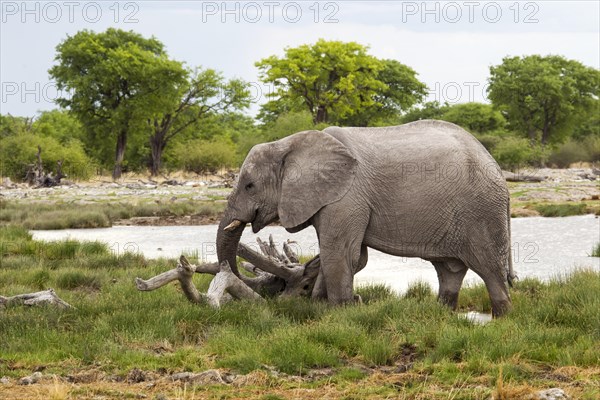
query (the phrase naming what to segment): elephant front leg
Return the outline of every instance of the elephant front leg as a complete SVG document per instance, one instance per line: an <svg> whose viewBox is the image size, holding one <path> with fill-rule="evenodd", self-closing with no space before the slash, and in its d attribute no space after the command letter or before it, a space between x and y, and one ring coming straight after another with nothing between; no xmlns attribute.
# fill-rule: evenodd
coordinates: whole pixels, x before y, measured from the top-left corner
<svg viewBox="0 0 600 400"><path fill-rule="evenodd" d="M321 249L321 269L322 277L326 291L326 295L329 303L334 305L354 302L353 289L353 277L352 266L348 261L348 256L339 251L325 250Z"/></svg>
<svg viewBox="0 0 600 400"><path fill-rule="evenodd" d="M318 299L320 300L327 299L327 293L326 282L321 268L313 289L312 296L313 299ZM354 279L354 275L360 271L366 266L368 259L368 249L366 245L361 245L361 249L359 258L353 262L352 267L352 279ZM361 302L359 295L352 295L355 301Z"/></svg>

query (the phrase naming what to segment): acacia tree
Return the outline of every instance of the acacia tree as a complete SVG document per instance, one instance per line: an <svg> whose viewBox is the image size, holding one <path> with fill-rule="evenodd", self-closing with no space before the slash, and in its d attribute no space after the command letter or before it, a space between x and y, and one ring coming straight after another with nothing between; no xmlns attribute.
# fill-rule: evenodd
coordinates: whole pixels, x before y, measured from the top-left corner
<svg viewBox="0 0 600 400"><path fill-rule="evenodd" d="M68 37L57 46L56 64L49 71L50 76L56 80L57 88L67 95L56 100L61 107L68 108L82 123L89 136L105 141L109 138L115 142L115 152L113 178L117 180L121 176L128 136L140 132L149 115L154 115L168 105L178 87L185 82L186 72L181 63L169 59L161 42L154 38L145 38L134 32L110 28L101 34L85 30Z"/></svg>
<svg viewBox="0 0 600 400"><path fill-rule="evenodd" d="M491 75L489 79L488 96L494 105L504 112L512 128L525 134L532 143L540 141L543 146L549 142L559 142L567 136L580 118L587 115L598 96L600 81L600 71L586 66L577 61L558 56L548 56L533 55L522 57L505 57L501 65L490 67Z"/></svg>
<svg viewBox="0 0 600 400"><path fill-rule="evenodd" d="M167 145L174 137L188 129L192 129L204 118L211 114L243 109L250 105L250 94L247 84L237 79L226 81L221 74L211 69L200 69L190 73L188 79L174 91L171 105L148 119L147 123L151 126L150 145L151 150L150 159L150 171L153 176L158 175L162 164L162 154Z"/></svg>
<svg viewBox="0 0 600 400"><path fill-rule="evenodd" d="M354 42L328 41L322 39L313 45L302 45L298 47L285 49L285 57L271 56L256 63L262 81L274 85L275 91L269 95L276 98L264 105L262 115L272 118L286 111L299 111L299 107L309 111L315 124L327 123L367 125L372 119L385 117L411 105L425 96L425 86L415 78L415 71L393 60L380 60L368 54L366 47Z"/></svg>

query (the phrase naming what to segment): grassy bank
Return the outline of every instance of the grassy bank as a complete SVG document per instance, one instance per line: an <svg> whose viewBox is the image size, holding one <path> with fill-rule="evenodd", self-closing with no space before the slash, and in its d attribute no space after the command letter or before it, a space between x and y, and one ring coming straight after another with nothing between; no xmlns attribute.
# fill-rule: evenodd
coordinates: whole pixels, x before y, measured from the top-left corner
<svg viewBox="0 0 600 400"><path fill-rule="evenodd" d="M53 287L62 298L77 308L63 311L44 308L9 307L0 311L0 376L19 377L41 369L45 374L78 375L91 371L104 378L86 389L67 386L65 398L103 395L99 387L111 379L118 385L125 385L134 368L157 374L223 368L250 377L243 386L211 385L183 389L179 386L161 389L169 396L196 398L287 398L292 392L296 398L334 397L357 398L487 398L491 395L512 398L538 388L561 386L578 398L598 398L600 394L600 273L583 271L545 283L525 278L512 291L514 309L507 317L479 326L439 305L428 287L415 286L402 298L379 286L358 289L366 304L339 308L305 300L270 300L262 304L239 302L227 305L220 311L186 302L176 283L155 292L137 292L133 283L134 276L146 278L173 267L175 261L151 260L132 254L113 255L104 244L67 241L52 243L34 242L24 228L7 226L1 228L2 262L0 269L0 293L5 296ZM490 305L483 286L462 289L460 309L487 311ZM206 290L210 277L195 276L199 289ZM134 397L140 387L130 385L121 397ZM189 390L187 397L183 396L181 390Z"/></svg>
<svg viewBox="0 0 600 400"><path fill-rule="evenodd" d="M135 217L181 217L186 216L211 218L218 221L226 205L222 202L189 200L173 202L169 201L161 202L147 200L135 202L120 201L81 204L70 202L33 203L10 201L0 201L0 224L15 224L23 226L29 229L54 229L110 227L116 220L129 219Z"/></svg>
<svg viewBox="0 0 600 400"><path fill-rule="evenodd" d="M571 202L564 203L560 202L556 203L550 202L521 202L512 200L511 203L511 217L524 217L531 216L554 217L564 217L591 214L600 215L600 204L597 200L593 201Z"/></svg>

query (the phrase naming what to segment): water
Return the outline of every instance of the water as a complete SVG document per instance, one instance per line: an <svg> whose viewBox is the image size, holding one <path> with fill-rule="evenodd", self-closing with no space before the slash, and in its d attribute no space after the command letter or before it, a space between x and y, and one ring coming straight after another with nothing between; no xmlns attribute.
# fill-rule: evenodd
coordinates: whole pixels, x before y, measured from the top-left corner
<svg viewBox="0 0 600 400"><path fill-rule="evenodd" d="M590 268L600 272L600 258L589 257L593 246L600 241L600 219L591 215L557 218L532 217L512 219L513 258L515 270L520 277L535 277L544 280L554 276L561 275L578 268ZM200 254L205 261L216 261L215 241L217 225L201 226L120 226L96 229L75 229L44 231L32 231L34 238L40 240L58 240L69 238L80 240L96 240L108 243L114 252L134 251L143 253L148 258L175 258L182 254ZM433 267L430 263L417 258L400 258L369 249L369 261L365 269L355 276L355 284L385 284L402 293L411 282L420 280L428 283L437 291L437 276ZM297 252L306 255L318 254L318 245L314 229L310 227L296 234L289 234L283 227L268 226L255 236L247 226L241 240L245 243L256 247L256 236L267 239L271 233L278 244L288 239L294 240ZM470 270L465 279L465 283L476 283L482 280Z"/></svg>

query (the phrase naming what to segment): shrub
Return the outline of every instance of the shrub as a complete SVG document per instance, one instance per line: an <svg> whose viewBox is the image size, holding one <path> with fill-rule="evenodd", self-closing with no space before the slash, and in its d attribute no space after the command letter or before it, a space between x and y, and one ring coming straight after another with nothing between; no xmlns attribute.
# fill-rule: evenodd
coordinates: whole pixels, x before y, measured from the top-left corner
<svg viewBox="0 0 600 400"><path fill-rule="evenodd" d="M578 141L570 140L560 145L550 154L549 163L560 168L567 168L571 164L577 162L583 162L590 161L590 155L584 143ZM596 139L591 137L588 139Z"/></svg>
<svg viewBox="0 0 600 400"><path fill-rule="evenodd" d="M534 152L527 139L514 137L507 137L495 146L492 152L493 156L503 169L510 169L514 170L518 167L531 161L534 155Z"/></svg>
<svg viewBox="0 0 600 400"><path fill-rule="evenodd" d="M16 180L24 179L28 165L36 162L36 156L38 144L42 149L41 155L45 172L56 171L57 160L63 160L62 171L71 179L87 179L91 175L93 168L91 161L84 151L82 144L77 140L72 140L64 144L59 143L55 138L44 136L39 136L29 133L17 135L5 138L0 141L0 160L2 160L0 175L8 176Z"/></svg>
<svg viewBox="0 0 600 400"><path fill-rule="evenodd" d="M454 123L471 132L478 133L488 132L504 128L506 125L506 120L500 111L494 109L492 105L480 103L472 102L470 103L456 104L449 107L448 110L441 115L440 119Z"/></svg>
<svg viewBox="0 0 600 400"><path fill-rule="evenodd" d="M236 149L233 143L226 139L219 139L208 141L197 139L179 145L175 151L176 155L177 163L187 171L199 174L211 173L215 173L222 168L230 168L236 165Z"/></svg>
<svg viewBox="0 0 600 400"><path fill-rule="evenodd" d="M311 114L307 111L302 111L298 112L291 112L280 115L275 122L266 126L263 132L264 141L272 141L280 139L300 131L315 129L315 127L313 123Z"/></svg>
<svg viewBox="0 0 600 400"><path fill-rule="evenodd" d="M496 135L490 134L486 134L482 135L477 135L475 136L479 141L486 149L488 152L492 153L493 149L502 141L502 138Z"/></svg>
<svg viewBox="0 0 600 400"><path fill-rule="evenodd" d="M587 150L588 156L588 161L596 163L600 163L600 136L589 136L583 140L583 147Z"/></svg>

